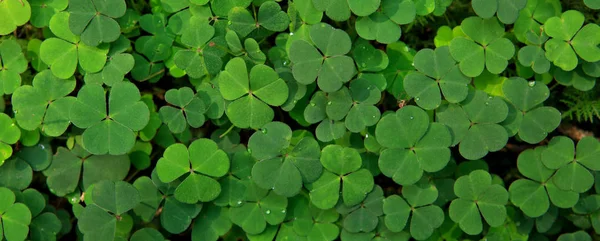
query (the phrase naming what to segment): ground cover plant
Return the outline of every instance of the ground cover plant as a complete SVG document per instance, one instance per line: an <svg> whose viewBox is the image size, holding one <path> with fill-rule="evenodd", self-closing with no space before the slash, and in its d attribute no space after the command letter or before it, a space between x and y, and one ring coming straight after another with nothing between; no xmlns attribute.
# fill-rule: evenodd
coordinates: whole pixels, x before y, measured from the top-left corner
<svg viewBox="0 0 600 241"><path fill-rule="evenodd" d="M101 0L0 0L0 213L0 241L98 240L285 241L527 240L600 241L600 85L600 0Z"/></svg>

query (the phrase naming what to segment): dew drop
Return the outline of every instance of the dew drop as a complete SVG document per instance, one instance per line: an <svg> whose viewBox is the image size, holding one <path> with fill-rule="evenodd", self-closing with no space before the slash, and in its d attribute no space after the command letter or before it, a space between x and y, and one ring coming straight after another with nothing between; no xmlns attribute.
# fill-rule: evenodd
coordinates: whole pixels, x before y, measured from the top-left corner
<svg viewBox="0 0 600 241"><path fill-rule="evenodd" d="M366 133L365 138L369 138L369 134L367 134Z"/></svg>
<svg viewBox="0 0 600 241"><path fill-rule="evenodd" d="M485 102L485 105L489 105L489 102Z"/></svg>
<svg viewBox="0 0 600 241"><path fill-rule="evenodd" d="M311 102L310 104L311 106L315 106L317 105L313 102Z"/></svg>
<svg viewBox="0 0 600 241"><path fill-rule="evenodd" d="M536 83L534 82L536 81L529 81L528 85L531 87L534 87Z"/></svg>
<svg viewBox="0 0 600 241"><path fill-rule="evenodd" d="M290 32L290 36L293 36L294 35L293 31L291 34Z"/></svg>
<svg viewBox="0 0 600 241"><path fill-rule="evenodd" d="M407 53L409 50L410 49L406 46L405 45L404 49Z"/></svg>
<svg viewBox="0 0 600 241"><path fill-rule="evenodd" d="M412 63L411 64L414 68L414 63Z"/></svg>
<svg viewBox="0 0 600 241"><path fill-rule="evenodd" d="M365 63L361 63L361 67L364 68L366 67L366 64Z"/></svg>
<svg viewBox="0 0 600 241"><path fill-rule="evenodd" d="M264 134L267 134L267 129L265 128L260 131Z"/></svg>
<svg viewBox="0 0 600 241"><path fill-rule="evenodd" d="M326 104L331 105L332 103L332 101L330 101Z"/></svg>
<svg viewBox="0 0 600 241"><path fill-rule="evenodd" d="M282 213L286 213L286 210L285 209L280 212Z"/></svg>
<svg viewBox="0 0 600 241"><path fill-rule="evenodd" d="M265 212L267 215L271 213L271 211L270 210L266 210Z"/></svg>
<svg viewBox="0 0 600 241"><path fill-rule="evenodd" d="M297 100L294 100L293 103L296 104L297 102Z"/></svg>
<svg viewBox="0 0 600 241"><path fill-rule="evenodd" d="M237 203L237 205L241 205L242 203L242 201L240 199Z"/></svg>
<svg viewBox="0 0 600 241"><path fill-rule="evenodd" d="M413 119L415 118L412 116L410 116L411 121Z"/></svg>
<svg viewBox="0 0 600 241"><path fill-rule="evenodd" d="M228 25L231 25L232 23L232 21L228 21Z"/></svg>
<svg viewBox="0 0 600 241"><path fill-rule="evenodd" d="M45 148L45 146L41 144L39 144L40 147L43 151Z"/></svg>
<svg viewBox="0 0 600 241"><path fill-rule="evenodd" d="M272 187L271 190L274 190L275 188L276 187Z"/></svg>
<svg viewBox="0 0 600 241"><path fill-rule="evenodd" d="M247 151L250 155L252 152L253 151L249 148L248 147Z"/></svg>
<svg viewBox="0 0 600 241"><path fill-rule="evenodd" d="M421 99L418 97L416 97L415 100L419 101Z"/></svg>

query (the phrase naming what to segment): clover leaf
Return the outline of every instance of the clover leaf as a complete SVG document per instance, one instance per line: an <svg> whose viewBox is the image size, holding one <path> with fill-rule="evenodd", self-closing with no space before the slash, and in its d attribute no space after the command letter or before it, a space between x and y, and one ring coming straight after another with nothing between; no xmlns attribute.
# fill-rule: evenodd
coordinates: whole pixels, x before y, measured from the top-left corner
<svg viewBox="0 0 600 241"><path fill-rule="evenodd" d="M27 188L31 183L33 179L33 171L30 165L25 161L20 158L13 158L7 160L0 167L0 186L12 189L13 190L22 190Z"/></svg>
<svg viewBox="0 0 600 241"><path fill-rule="evenodd" d="M385 223L388 229L395 232L401 232L407 224L410 217L410 232L412 237L418 240L423 240L429 238L433 233L437 229L442 225L445 216L443 210L432 203L438 198L438 190L428 182L422 181L414 185L406 186L402 189L403 198L397 195L388 196L384 201L383 208L385 215Z"/></svg>
<svg viewBox="0 0 600 241"><path fill-rule="evenodd" d="M250 12L245 8L241 8L239 7L231 9L228 14L229 22L229 29L233 30L241 37L245 37L253 31L260 31L261 27L269 31L278 32L286 30L290 22L288 15L282 11L280 6L277 2L267 1L259 5L256 21L252 16Z"/></svg>
<svg viewBox="0 0 600 241"><path fill-rule="evenodd" d="M531 144L539 142L546 138L547 134L557 128L560 123L560 112L556 109L551 107L540 106L549 96L549 89L545 84L534 81L528 82L524 79L519 77L513 77L504 81L502 88L504 94L508 101L514 105L518 111L516 119L519 120L515 124L518 128L518 134L521 139Z"/></svg>
<svg viewBox="0 0 600 241"><path fill-rule="evenodd" d="M347 20L351 16L351 12L358 16L367 16L371 14L377 10L381 4L381 0L368 0L364 1L356 0L327 0L323 1L317 0L312 0L315 8L320 11L324 11L328 17L335 21L343 21Z"/></svg>
<svg viewBox="0 0 600 241"><path fill-rule="evenodd" d="M21 132L18 126L16 126L13 120L7 115L3 113L0 113L0 167L4 161L12 156L13 150L10 145L15 144L19 140L21 136Z"/></svg>
<svg viewBox="0 0 600 241"><path fill-rule="evenodd" d="M78 64L84 71L92 73L98 72L104 67L108 50L103 46L96 47L80 42L80 38L69 29L68 25L70 14L67 12L59 12L53 16L50 20L49 28L56 37L48 38L41 43L40 50L40 57L50 68L55 76L64 79L70 78L76 71Z"/></svg>
<svg viewBox="0 0 600 241"><path fill-rule="evenodd" d="M199 201L206 202L214 200L221 193L221 188L218 182L210 177L219 177L223 176L228 172L230 165L229 158L223 150L219 149L214 141L202 138L191 143L187 149L185 145L179 143L169 146L162 157L157 163L157 172L158 176L162 182L169 183L177 179L187 173L189 174L176 189L174 195L176 199L184 203L192 204Z"/></svg>
<svg viewBox="0 0 600 241"><path fill-rule="evenodd" d="M514 46L510 40L502 37L504 34L504 26L495 18L484 19L477 17L469 17L462 21L461 28L468 38L462 37L456 37L450 43L450 52L453 58L459 62L460 69L467 77L475 77L481 74L485 67L490 73L498 74L505 70L508 64L508 60L512 58L515 52Z"/></svg>
<svg viewBox="0 0 600 241"><path fill-rule="evenodd" d="M315 181L320 177L323 168L319 162L320 154L320 148L318 143L313 137L305 137L291 145L292 131L286 124L279 122L272 122L263 126L260 131L255 132L250 138L248 142L248 147L253 155L259 161L252 167L252 178L259 187L272 190L278 194L286 197L290 197L299 193L303 183L311 183Z"/></svg>
<svg viewBox="0 0 600 241"><path fill-rule="evenodd" d="M229 214L228 209L212 205L203 208L201 212L195 220L194 225L192 229L192 241L209 240L218 240L220 236L222 236L229 232L232 226L232 223L229 218Z"/></svg>
<svg viewBox="0 0 600 241"><path fill-rule="evenodd" d="M284 221L286 214L286 210L288 203L288 199L282 196L278 195L274 192L267 189L263 189L252 183L247 190L245 202L239 206L229 208L229 215L232 222L240 227L248 234L261 234L267 227L267 223L271 225L276 225Z"/></svg>
<svg viewBox="0 0 600 241"><path fill-rule="evenodd" d="M520 63L524 66L532 68L534 72L540 74L548 72L550 68L550 62L545 55L545 51L541 47L535 46L525 46L519 50L518 55L518 59Z"/></svg>
<svg viewBox="0 0 600 241"><path fill-rule="evenodd" d="M221 93L224 99L232 101L227 107L226 113L232 123L239 128L250 128L257 129L270 122L274 116L274 112L269 106L279 106L285 103L288 97L288 87L285 83L273 69L265 65L257 65L251 68L249 75L243 58L237 57L229 61L219 76L218 81Z"/></svg>
<svg viewBox="0 0 600 241"><path fill-rule="evenodd" d="M367 16L359 17L355 26L357 33L363 38L369 40L376 40L381 43L388 44L397 41L401 35L400 25L411 23L415 19L416 13L416 6L414 2L409 0L402 0L398 1L392 0L382 0L381 5L377 11Z"/></svg>
<svg viewBox="0 0 600 241"><path fill-rule="evenodd" d="M543 30L542 26L545 22L548 19L555 16L559 16L562 12L562 6L560 1L543 1L545 2L538 1L532 2L528 1L525 8L521 10L518 19L514 24L514 33L517 40L523 43L528 44L540 45L546 42L548 38L548 36Z"/></svg>
<svg viewBox="0 0 600 241"><path fill-rule="evenodd" d="M33 26L38 28L42 28L48 26L50 20L53 15L67 8L69 2L66 0L34 0L30 2L31 8L31 17L30 21Z"/></svg>
<svg viewBox="0 0 600 241"><path fill-rule="evenodd" d="M156 241L162 241L166 240L161 233L157 230L153 228L142 228L133 233L130 238L131 241L145 241L149 240Z"/></svg>
<svg viewBox="0 0 600 241"><path fill-rule="evenodd" d="M544 25L544 30L546 34L552 38L545 43L546 57L557 66L566 71L570 71L577 67L578 61L577 56L588 62L595 62L600 61L600 50L597 46L600 42L600 26L593 24L588 24L583 26L585 18L581 12L574 10L565 11L560 17L553 17L548 19Z"/></svg>
<svg viewBox="0 0 600 241"><path fill-rule="evenodd" d="M387 45L386 49L389 59L389 65L383 72L387 82L386 89L393 97L399 100L408 99L405 92L403 82L406 75L414 71L413 61L416 51L402 42L396 42L391 44Z"/></svg>
<svg viewBox="0 0 600 241"><path fill-rule="evenodd" d="M231 159L231 163L229 175L219 180L222 191L218 198L214 200L214 203L219 206L237 206L241 205L246 196L246 191L252 180L250 180L252 168L256 162L256 161L247 150L241 150L233 153Z"/></svg>
<svg viewBox="0 0 600 241"><path fill-rule="evenodd" d="M527 0L494 0L490 1L480 0L474 0L471 4L476 14L480 17L486 19L493 17L497 12L497 16L500 21L505 24L513 24L517 19L521 10L526 7Z"/></svg>
<svg viewBox="0 0 600 241"><path fill-rule="evenodd" d="M312 203L317 207L321 209L328 209L334 207L338 202L341 194L343 203L347 206L353 206L363 201L369 192L373 189L374 183L373 176L367 169L361 168L362 164L362 160L360 155L356 149L337 145L329 145L323 148L320 159L321 163L325 169L319 178L314 182L306 186L310 191L310 198Z"/></svg>
<svg viewBox="0 0 600 241"><path fill-rule="evenodd" d="M446 100L451 103L456 103L466 99L468 92L468 86L470 79L463 75L450 53L450 48L446 47L439 47L434 50L430 49L421 49L414 57L414 65L418 72L414 72L407 75L404 80L404 88L408 95L415 97L416 103L421 107L428 110L437 108L441 103L441 98L440 89Z"/></svg>
<svg viewBox="0 0 600 241"><path fill-rule="evenodd" d="M375 186L371 192L367 196L360 204L353 206L347 206L343 204L338 205L337 210L341 215L346 215L343 221L343 225L344 229L352 233L365 232L370 232L377 228L379 221L379 216L384 215L383 209L384 197L382 188L379 186Z"/></svg>
<svg viewBox="0 0 600 241"><path fill-rule="evenodd" d="M569 208L574 206L577 202L579 198L579 194L573 191L563 190L557 187L551 179L555 171L546 167L542 161L542 155L547 148L543 147L539 147L534 149L529 149L519 154L517 161L517 165L519 172L529 179L520 179L513 182L509 187L510 199L513 204L518 207L528 216L534 218L544 215L550 207L550 203L548 199L556 206L562 208Z"/></svg>
<svg viewBox="0 0 600 241"><path fill-rule="evenodd" d="M89 153L77 144L72 151L62 147L58 148L49 167L42 172L47 178L47 183L48 187L53 194L62 197L74 192L81 186L82 190L86 190L90 185L103 180L117 181L122 180L127 176L130 166L130 161L127 155L114 156L106 155L96 156Z"/></svg>
<svg viewBox="0 0 600 241"><path fill-rule="evenodd" d="M85 129L82 136L83 143L83 147L92 154L99 155L104 154L119 155L127 153L134 145L136 136L134 132L141 130L145 127L149 120L149 110L147 105L140 101L141 96L139 91L135 85L129 82L119 82L111 88L108 100L106 100L105 92L101 85L89 84L85 85L79 90L76 101L72 105L70 109L70 119L75 126Z"/></svg>
<svg viewBox="0 0 600 241"><path fill-rule="evenodd" d="M0 26L0 35L6 35L16 30L18 26L24 25L30 20L31 14L31 6L27 0L7 0L0 2L0 22L3 22Z"/></svg>
<svg viewBox="0 0 600 241"><path fill-rule="evenodd" d="M0 94L10 94L14 92L21 84L21 75L27 68L27 60L22 52L20 45L16 41L12 39L8 39L6 40L0 41Z"/></svg>
<svg viewBox="0 0 600 241"><path fill-rule="evenodd" d="M596 0L584 0L584 4L588 7L592 9L600 9L600 1Z"/></svg>
<svg viewBox="0 0 600 241"><path fill-rule="evenodd" d="M375 132L376 139L385 149L380 153L379 160L379 167L382 173L387 176L392 178L395 182L401 185L410 185L415 183L421 179L424 171L429 172L435 172L440 170L445 167L450 160L450 151L448 147L451 145L451 137L450 132L446 126L438 123L430 123L428 114L423 110L415 106L406 106L394 113L384 116L379 122L376 127Z"/></svg>
<svg viewBox="0 0 600 241"><path fill-rule="evenodd" d="M117 40L120 34L120 27L115 19L124 15L126 11L126 4L124 0L74 0L69 2L68 12L70 13L68 25L70 30L76 35L81 37L81 41L88 46L97 46L102 43L109 43Z"/></svg>
<svg viewBox="0 0 600 241"><path fill-rule="evenodd" d="M218 73L222 66L222 62L221 58L222 54L222 50L217 49L217 45L215 42L215 29L213 26L209 25L207 21L202 19L198 16L194 16L189 19L189 26L182 31L181 42L188 48L177 51L173 56L174 63L179 68L185 70L187 75L193 78L200 78L206 75L214 75Z"/></svg>
<svg viewBox="0 0 600 241"><path fill-rule="evenodd" d="M254 39L250 38L245 39L243 48L241 42L237 34L233 31L228 31L226 35L226 40L230 50L232 51L234 56L238 56L244 58L247 63L254 64L264 64L267 58L265 54L260 50L259 45Z"/></svg>
<svg viewBox="0 0 600 241"><path fill-rule="evenodd" d="M135 65L135 61L133 56L128 53L124 53L130 46L129 41L125 37L121 36L118 40L112 43L110 50L108 54L107 60L105 65L101 71L96 73L86 73L84 79L86 83L103 84L103 83L111 87L114 84L123 80L125 75L133 69Z"/></svg>
<svg viewBox="0 0 600 241"><path fill-rule="evenodd" d="M548 144L548 148L541 153L542 161L546 167L556 170L556 174L552 177L554 184L559 188L565 191L573 191L578 193L582 193L590 189L594 183L594 179L591 171L597 171L600 167L597 163L597 153L600 152L600 142L592 137L585 137L578 142L576 147L572 140L563 136L559 136L553 138Z"/></svg>
<svg viewBox="0 0 600 241"><path fill-rule="evenodd" d="M206 110L205 102L196 95L193 90L187 87L184 87L179 89L174 89L168 90L165 94L165 99L171 106L164 106L160 108L159 113L162 120L169 128L172 133L182 133L188 125L194 128L198 128L204 124L205 118L204 114Z"/></svg>
<svg viewBox="0 0 600 241"><path fill-rule="evenodd" d="M454 191L458 198L451 202L449 212L449 216L454 222L458 223L460 228L466 233L470 235L475 235L481 233L483 228L481 215L490 226L495 227L502 225L507 215L505 205L508 201L508 193L503 187L498 184L492 184L492 177L488 172L481 170L476 170L465 176L458 178L454 185Z"/></svg>
<svg viewBox="0 0 600 241"><path fill-rule="evenodd" d="M70 124L69 111L71 105L75 102L75 98L67 96L75 89L76 83L75 79L71 78L63 80L56 77L52 74L50 70L44 70L34 77L32 86L26 85L20 87L12 94L12 99L16 120L20 127L26 130L36 130L39 126L41 131L50 136L58 136L63 134Z"/></svg>
<svg viewBox="0 0 600 241"><path fill-rule="evenodd" d="M508 108L506 103L498 97L489 96L484 92L480 90L470 90L469 94L465 100L459 104L446 104L441 106L436 113L437 121L448 126L452 135L452 145L456 145L460 143L459 148L460 153L465 159L474 160L484 157L489 152L497 151L504 147L508 140L508 136L507 132L499 123L505 120L508 114Z"/></svg>
<svg viewBox="0 0 600 241"><path fill-rule="evenodd" d="M329 241L333 241L338 237L340 229L335 223L339 218L339 213L333 208L325 210L320 209L315 206L304 196L299 196L294 201L290 203L290 207L288 208L291 212L287 215L293 215L294 218L292 224L294 233L301 237L305 237L309 240L319 240L321 239Z"/></svg>
<svg viewBox="0 0 600 241"><path fill-rule="evenodd" d="M5 187L0 187L0 220L3 226L0 230L0 235L7 240L25 240L29 232L29 226L31 222L32 215L28 207L22 203L15 203L16 199L15 194L9 189Z"/></svg>
<svg viewBox="0 0 600 241"><path fill-rule="evenodd" d="M579 231L571 233L567 233L563 234L558 237L557 241L591 241L592 239L588 233L582 230Z"/></svg>
<svg viewBox="0 0 600 241"><path fill-rule="evenodd" d="M351 57L345 55L351 50L351 43L350 38L347 33L342 30L334 28L328 24L323 23L310 26L309 31L310 35L310 39L314 45L304 40L296 40L292 42L289 51L289 57L292 62L292 72L296 80L301 84L307 85L312 83L316 80L320 89L326 92L334 92L341 88L343 84L349 81L356 74L356 68Z"/></svg>

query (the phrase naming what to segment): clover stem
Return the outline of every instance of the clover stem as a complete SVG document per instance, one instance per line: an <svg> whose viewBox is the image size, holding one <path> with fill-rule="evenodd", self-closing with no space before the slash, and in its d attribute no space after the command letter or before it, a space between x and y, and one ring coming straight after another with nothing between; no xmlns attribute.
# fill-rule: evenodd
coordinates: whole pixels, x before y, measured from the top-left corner
<svg viewBox="0 0 600 241"><path fill-rule="evenodd" d="M231 125L224 133L219 136L219 138L222 138L228 134L234 127L234 125Z"/></svg>

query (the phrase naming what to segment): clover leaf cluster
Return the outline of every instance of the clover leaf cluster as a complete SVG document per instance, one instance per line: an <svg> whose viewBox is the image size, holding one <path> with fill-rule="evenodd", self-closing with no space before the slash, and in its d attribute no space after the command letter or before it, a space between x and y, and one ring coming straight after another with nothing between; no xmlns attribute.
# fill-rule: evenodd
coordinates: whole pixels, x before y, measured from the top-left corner
<svg viewBox="0 0 600 241"><path fill-rule="evenodd" d="M77 240L93 241L230 240L376 241L441 240L537 240L588 241L600 239L600 88L600 35L600 0L146 0L0 0L0 240L14 241Z"/></svg>

